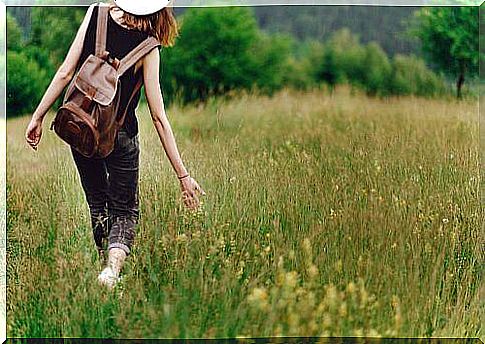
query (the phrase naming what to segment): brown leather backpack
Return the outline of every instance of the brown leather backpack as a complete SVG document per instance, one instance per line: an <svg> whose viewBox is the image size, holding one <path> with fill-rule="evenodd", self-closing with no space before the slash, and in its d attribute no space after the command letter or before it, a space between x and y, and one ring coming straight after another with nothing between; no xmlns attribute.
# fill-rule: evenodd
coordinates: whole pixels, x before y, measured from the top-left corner
<svg viewBox="0 0 485 344"><path fill-rule="evenodd" d="M109 6L99 4L98 11L95 55L90 54L78 71L68 87L62 105L59 109L51 126L59 137L70 145L83 156L87 157L104 158L112 152L117 132L122 125L129 105L142 84L142 76L137 80L136 85L130 97L126 108L120 116L118 112L120 100L120 77L141 58L160 44L155 38L150 36L129 53L121 61L113 57L106 50L107 23L109 12Z"/></svg>

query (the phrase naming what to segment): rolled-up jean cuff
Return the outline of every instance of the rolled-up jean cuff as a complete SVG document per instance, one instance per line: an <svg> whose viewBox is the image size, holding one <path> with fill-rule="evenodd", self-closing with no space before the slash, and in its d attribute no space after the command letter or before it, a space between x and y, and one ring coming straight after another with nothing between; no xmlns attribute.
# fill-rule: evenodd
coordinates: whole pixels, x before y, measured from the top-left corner
<svg viewBox="0 0 485 344"><path fill-rule="evenodd" d="M130 248L126 245L122 243L110 243L108 247L108 251L112 248L119 248L126 252L127 257L130 253Z"/></svg>

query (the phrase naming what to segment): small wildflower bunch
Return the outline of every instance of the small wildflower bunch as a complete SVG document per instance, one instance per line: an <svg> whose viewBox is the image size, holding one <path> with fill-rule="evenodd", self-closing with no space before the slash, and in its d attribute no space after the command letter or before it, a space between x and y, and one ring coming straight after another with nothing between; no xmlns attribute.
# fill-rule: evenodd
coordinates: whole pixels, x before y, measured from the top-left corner
<svg viewBox="0 0 485 344"><path fill-rule="evenodd" d="M307 279L307 284L312 285L316 284L319 273L318 269L315 264L314 266L313 260L312 249L310 240L306 237L303 242L303 246L304 260Z"/></svg>
<svg viewBox="0 0 485 344"><path fill-rule="evenodd" d="M365 287L363 279L359 279L357 283L351 282L341 291L334 284L320 285L318 268L312 263L310 240L305 240L302 245L305 256L305 278L295 271L286 271L283 266L283 258L280 257L275 281L273 287L256 287L251 290L247 299L250 310L254 315L253 327L246 329L246 333L253 331L259 335L263 333L272 336L361 336L380 337L380 333L375 329L379 322L379 304L374 295L369 294ZM386 335L394 335L398 332L401 321L399 303L397 297L393 301L393 309L396 313L395 318L396 326L386 331Z"/></svg>
<svg viewBox="0 0 485 344"><path fill-rule="evenodd" d="M180 226L183 228L187 228L190 232L201 231L205 228L205 220L207 217L207 213L205 203L201 197L199 200L199 207L193 210L187 208L181 204L179 210L181 215L180 218Z"/></svg>

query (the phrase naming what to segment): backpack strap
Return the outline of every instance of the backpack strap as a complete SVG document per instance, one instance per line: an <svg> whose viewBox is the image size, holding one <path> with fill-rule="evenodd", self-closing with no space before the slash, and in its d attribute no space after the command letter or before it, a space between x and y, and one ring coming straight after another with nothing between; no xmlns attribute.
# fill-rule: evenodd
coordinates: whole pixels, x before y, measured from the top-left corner
<svg viewBox="0 0 485 344"><path fill-rule="evenodd" d="M135 48L131 51L122 59L121 58L120 64L118 70L118 75L122 75L124 73L140 59L144 56L154 48L160 46L160 42L155 38L150 36L143 41Z"/></svg>
<svg viewBox="0 0 485 344"><path fill-rule="evenodd" d="M117 119L118 127L120 127L122 126L128 110L134 97L141 88L143 81L143 73L137 80L136 84L131 94L125 109L122 115Z"/></svg>
<svg viewBox="0 0 485 344"><path fill-rule="evenodd" d="M141 58L144 56L154 48L160 45L160 42L152 36L150 36L143 41L134 49L130 52L120 61L118 69L118 75L121 76L122 75ZM120 128L122 126L128 110L134 97L141 88L143 83L143 70L138 78L135 87L134 87L122 116L121 115L117 121Z"/></svg>
<svg viewBox="0 0 485 344"><path fill-rule="evenodd" d="M95 56L101 56L105 51L106 47L107 25L109 9L109 6L106 6L100 3L98 6L97 29L96 33Z"/></svg>

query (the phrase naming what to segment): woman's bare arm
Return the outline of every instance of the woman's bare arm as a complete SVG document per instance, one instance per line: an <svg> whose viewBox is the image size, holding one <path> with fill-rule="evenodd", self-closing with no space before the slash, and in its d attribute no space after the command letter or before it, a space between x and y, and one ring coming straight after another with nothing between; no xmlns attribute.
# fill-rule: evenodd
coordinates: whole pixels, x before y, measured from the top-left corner
<svg viewBox="0 0 485 344"><path fill-rule="evenodd" d="M83 21L79 28L74 40L69 50L65 59L55 75L33 115L34 118L42 120L45 115L57 98L59 97L63 90L72 79L82 51L85 34L92 14L94 5L90 5Z"/></svg>
<svg viewBox="0 0 485 344"><path fill-rule="evenodd" d="M179 178L189 175L183 163L179 153L171 127L165 112L159 79L159 68L160 58L158 49L154 49L143 58L143 73L146 97L153 122L167 156L170 161L173 168ZM187 199L184 200L189 207L194 207L199 203L194 191L198 191L205 195L205 193L200 187L194 179L189 176L180 180L182 189Z"/></svg>
<svg viewBox="0 0 485 344"><path fill-rule="evenodd" d="M81 55L85 36L90 19L95 5L94 4L89 7L84 19L67 54L65 59L56 73L37 107L32 116L32 118L26 130L26 139L33 149L36 149L42 134L42 122L47 112L71 80L75 72L75 70Z"/></svg>
<svg viewBox="0 0 485 344"><path fill-rule="evenodd" d="M146 97L153 122L153 123L168 157L178 177L182 177L188 173L182 161L176 145L171 126L166 115L159 80L159 67L160 59L158 49L153 49L150 53L145 56L143 63L143 72L145 91Z"/></svg>

